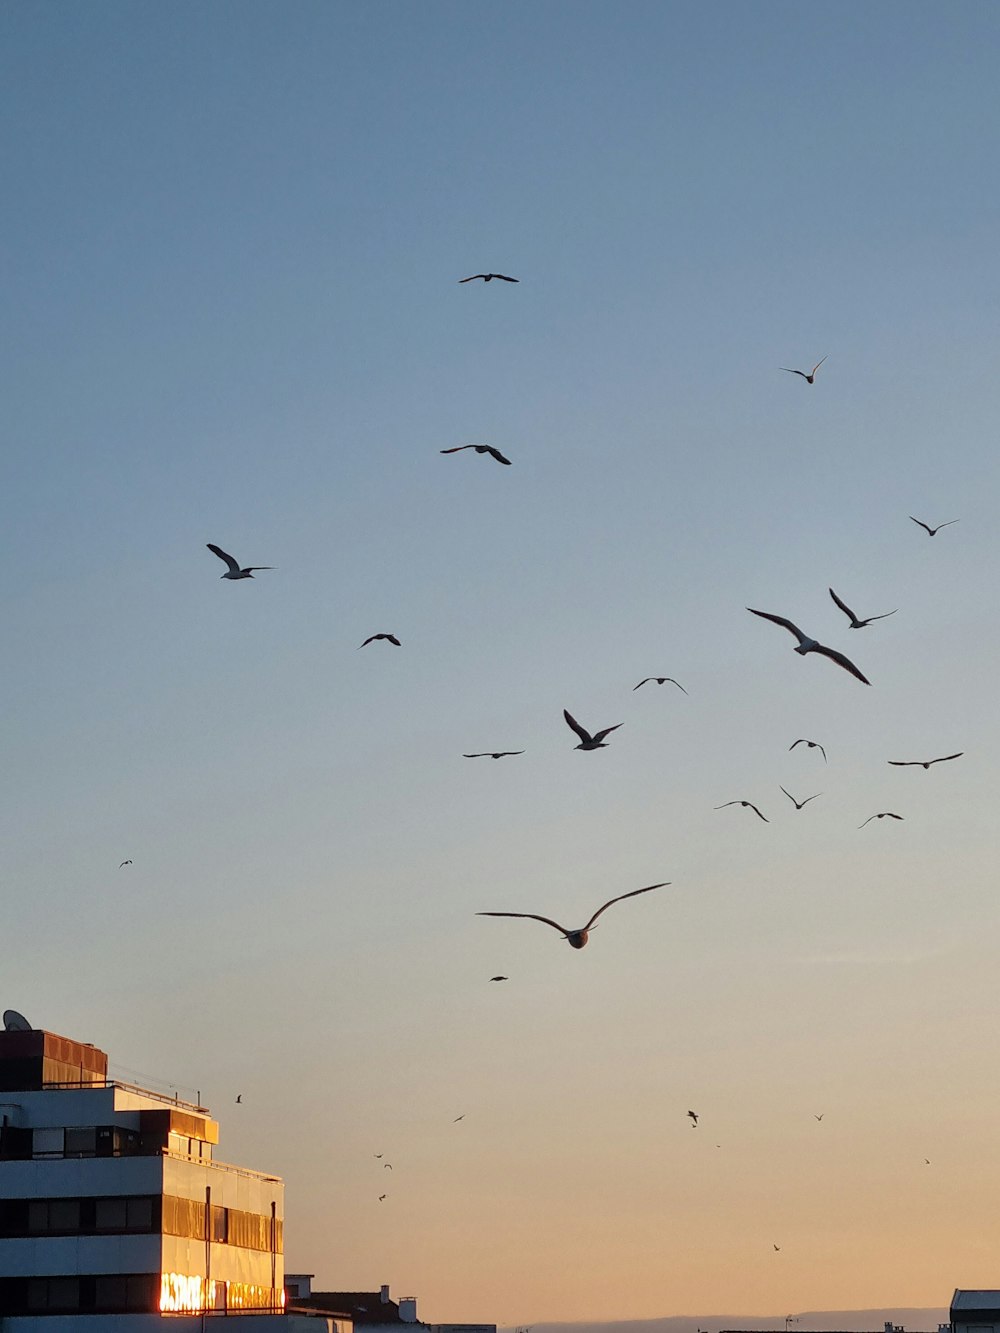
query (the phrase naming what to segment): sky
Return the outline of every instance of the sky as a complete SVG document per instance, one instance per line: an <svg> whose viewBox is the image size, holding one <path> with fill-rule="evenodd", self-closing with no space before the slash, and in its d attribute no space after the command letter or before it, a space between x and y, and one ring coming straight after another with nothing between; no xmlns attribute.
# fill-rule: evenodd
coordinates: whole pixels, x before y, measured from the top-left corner
<svg viewBox="0 0 1000 1333"><path fill-rule="evenodd" d="M997 376L999 14L995 6L654 3L373 3L37 2L0 8L4 196L0 274L0 553L4 590L0 875L5 901L4 1001L42 1027L100 1045L121 1077L202 1097L221 1121L221 1156L286 1178L286 1267L329 1287L417 1294L422 1319L503 1323L946 1304L954 1287L996 1286L997 945ZM611 908L580 952L538 922L477 917L478 911L533 911L577 927L606 899L661 880L670 886ZM744 608L783 614L860 665L868 687ZM622 723L603 750L577 752L564 707L591 730ZM226 582L208 541L269 571ZM862 616L895 614L856 631L828 597L829 586ZM513 466L441 449L490 442ZM519 284L458 281L482 271L517 275ZM930 770L887 765L959 752ZM525 750L495 763L466 751Z"/></svg>

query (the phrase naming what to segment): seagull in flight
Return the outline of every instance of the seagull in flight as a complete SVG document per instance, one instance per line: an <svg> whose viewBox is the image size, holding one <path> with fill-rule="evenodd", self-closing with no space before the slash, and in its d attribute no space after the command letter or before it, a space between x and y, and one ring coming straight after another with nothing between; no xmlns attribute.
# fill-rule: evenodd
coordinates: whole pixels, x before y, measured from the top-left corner
<svg viewBox="0 0 1000 1333"><path fill-rule="evenodd" d="M799 738L789 747L789 751L793 750L799 743L805 743L810 748L815 748L819 749L824 758L824 761L827 762L827 757L824 747L819 743L803 738Z"/></svg>
<svg viewBox="0 0 1000 1333"><path fill-rule="evenodd" d="M891 612L863 619L859 619L851 609L842 601L831 587L828 590L833 601L850 619L850 628L857 629L868 626L875 621L895 614L898 608Z"/></svg>
<svg viewBox="0 0 1000 1333"><path fill-rule="evenodd" d="M254 571L271 569L274 567L249 567L241 568L238 562L230 555L214 544L208 542L207 548L228 565L228 572L221 576L223 579L236 580L253 577Z"/></svg>
<svg viewBox="0 0 1000 1333"><path fill-rule="evenodd" d="M890 765L897 766L918 766L923 767L926 771L932 765L937 763L950 761L962 756L965 752L956 752L956 753L927 761L887 761Z"/></svg>
<svg viewBox="0 0 1000 1333"><path fill-rule="evenodd" d="M482 274L472 275L466 278L459 280L460 284L479 279L481 279L488 283L494 279L499 279L508 282L515 283L519 282L519 279L498 273L491 273L487 274Z"/></svg>
<svg viewBox="0 0 1000 1333"><path fill-rule="evenodd" d="M783 617L746 607L752 614L772 622L786 629L797 638L798 643L794 651L803 656L812 652L826 656L868 686L871 683L851 661L842 653L823 645L807 636L791 621Z"/></svg>
<svg viewBox="0 0 1000 1333"><path fill-rule="evenodd" d="M480 752L468 754L463 754L463 757L471 758L482 757L489 757L493 759L498 759L504 757L522 755L525 751L518 751L516 752Z"/></svg>
<svg viewBox="0 0 1000 1333"><path fill-rule="evenodd" d="M773 1248L775 1252L780 1252L780 1247L775 1244L773 1244Z"/></svg>
<svg viewBox="0 0 1000 1333"><path fill-rule="evenodd" d="M383 1169L388 1169L392 1170L392 1164L386 1162L384 1163L383 1164Z"/></svg>
<svg viewBox="0 0 1000 1333"><path fill-rule="evenodd" d="M496 975L489 978L490 982L501 982L505 981L509 979L509 977L502 975Z"/></svg>
<svg viewBox="0 0 1000 1333"><path fill-rule="evenodd" d="M714 808L718 810L734 805L738 805L752 809L764 822L770 822L759 810L753 803L745 800L734 800Z"/></svg>
<svg viewBox="0 0 1000 1333"><path fill-rule="evenodd" d="M564 708L564 717L568 725L580 738L581 743L573 748L580 750L593 750L597 748L606 748L605 737L624 724L616 724L591 735Z"/></svg>
<svg viewBox="0 0 1000 1333"><path fill-rule="evenodd" d="M235 1100L236 1104L242 1104L242 1094L238 1094Z"/></svg>
<svg viewBox="0 0 1000 1333"><path fill-rule="evenodd" d="M815 1115L814 1113L814 1119L818 1121L816 1122L821 1122L823 1119L823 1114Z"/></svg>
<svg viewBox="0 0 1000 1333"><path fill-rule="evenodd" d="M929 536L933 537L939 530L945 526L949 526L961 520L953 520L940 524L933 528L922 521L910 515L911 520L926 530Z"/></svg>
<svg viewBox="0 0 1000 1333"><path fill-rule="evenodd" d="M699 1117L698 1114L690 1110L687 1112L687 1116L692 1120L692 1129L697 1127Z"/></svg>
<svg viewBox="0 0 1000 1333"><path fill-rule="evenodd" d="M507 465L511 465L511 461L503 455L493 446L481 444L471 444L440 450L440 454L451 454L468 449L473 449L479 454L488 454L501 464Z"/></svg>
<svg viewBox="0 0 1000 1333"><path fill-rule="evenodd" d="M377 1159L381 1159L383 1156L383 1154L374 1154L373 1156Z"/></svg>
<svg viewBox="0 0 1000 1333"><path fill-rule="evenodd" d="M905 818L892 812L881 812L871 816L858 828L861 829L869 822L874 819L880 820L886 817L890 817L901 822Z"/></svg>
<svg viewBox="0 0 1000 1333"><path fill-rule="evenodd" d="M779 788L794 804L797 811L801 810L804 806L812 800L816 798L823 793L818 793L805 799L800 804L784 787L779 784Z"/></svg>
<svg viewBox="0 0 1000 1333"><path fill-rule="evenodd" d="M359 647L359 650L374 641L383 640L387 641L396 646L401 646L400 642L394 634L384 633L378 633L368 637Z"/></svg>
<svg viewBox="0 0 1000 1333"><path fill-rule="evenodd" d="M465 1119L465 1112L463 1114L457 1117L453 1121L453 1123L457 1123Z"/></svg>
<svg viewBox="0 0 1000 1333"><path fill-rule="evenodd" d="M131 865L133 863L131 859L127 859L120 863L119 868L120 869L127 865Z"/></svg>
<svg viewBox="0 0 1000 1333"><path fill-rule="evenodd" d="M381 1194L378 1201L383 1201L387 1198L387 1194Z"/></svg>
<svg viewBox="0 0 1000 1333"><path fill-rule="evenodd" d="M528 913L491 911L476 913L480 915L533 919L549 925L558 931L574 949L582 949L587 944L590 932L598 918L614 903L666 886L671 882L664 882L629 892L613 898L597 909L586 924L581 929L569 930L549 918L540 915Z"/></svg>
<svg viewBox="0 0 1000 1333"><path fill-rule="evenodd" d="M659 685L670 682L674 684L686 694L688 693L684 687L673 678L647 677L641 681L633 688L633 692L647 683L654 681Z"/></svg>
<svg viewBox="0 0 1000 1333"><path fill-rule="evenodd" d="M781 370L798 375L805 379L808 384L813 385L816 373L819 368L827 358L825 355L820 361L816 363L809 373L800 370L782 367Z"/></svg>

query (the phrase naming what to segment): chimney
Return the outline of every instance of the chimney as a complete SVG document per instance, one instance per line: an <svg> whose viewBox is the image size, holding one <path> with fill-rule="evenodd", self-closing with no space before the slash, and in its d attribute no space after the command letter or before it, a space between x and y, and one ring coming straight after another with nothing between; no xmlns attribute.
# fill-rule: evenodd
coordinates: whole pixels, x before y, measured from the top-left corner
<svg viewBox="0 0 1000 1333"><path fill-rule="evenodd" d="M411 1323L417 1323L416 1302L416 1298L411 1297L407 1298L401 1298L398 1304L399 1313L399 1317L402 1322Z"/></svg>
<svg viewBox="0 0 1000 1333"><path fill-rule="evenodd" d="M380 1292L380 1298L382 1305L390 1302L390 1288L389 1284L382 1284ZM887 1326L885 1333L891 1333L891 1327Z"/></svg>

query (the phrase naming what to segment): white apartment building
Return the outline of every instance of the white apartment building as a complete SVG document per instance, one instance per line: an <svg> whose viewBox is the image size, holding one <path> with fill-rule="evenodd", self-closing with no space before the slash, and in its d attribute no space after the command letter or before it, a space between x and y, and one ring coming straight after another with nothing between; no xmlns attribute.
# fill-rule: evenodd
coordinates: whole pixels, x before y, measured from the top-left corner
<svg viewBox="0 0 1000 1333"><path fill-rule="evenodd" d="M217 1161L218 1127L206 1108L107 1078L107 1055L94 1047L42 1030L0 1031L0 1328L5 1333L145 1333L154 1328L181 1333L204 1329L211 1315L227 1315L226 1332L333 1328L330 1322L284 1315L283 1183L279 1177ZM350 1322L342 1323L336 1333L350 1333Z"/></svg>

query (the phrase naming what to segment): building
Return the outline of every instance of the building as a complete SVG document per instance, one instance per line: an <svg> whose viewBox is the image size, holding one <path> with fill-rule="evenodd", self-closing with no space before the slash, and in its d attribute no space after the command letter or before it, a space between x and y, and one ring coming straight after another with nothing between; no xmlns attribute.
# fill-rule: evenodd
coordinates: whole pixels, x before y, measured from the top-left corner
<svg viewBox="0 0 1000 1333"><path fill-rule="evenodd" d="M417 1319L416 1297L405 1297L396 1302L391 1299L389 1284L382 1285L379 1291L312 1291L312 1275L297 1274L286 1277L286 1293L289 1310L317 1309L333 1317L349 1317L358 1333L406 1333L407 1328L432 1333L497 1333L496 1324L428 1324Z"/></svg>
<svg viewBox="0 0 1000 1333"><path fill-rule="evenodd" d="M953 1295L949 1312L953 1333L1000 1333L1000 1290L971 1289L967 1290L956 1289Z"/></svg>
<svg viewBox="0 0 1000 1333"><path fill-rule="evenodd" d="M314 1333L324 1324L284 1315L283 1182L276 1176L222 1162L215 1157L220 1131L207 1108L107 1078L107 1055L91 1045L26 1027L0 1032L0 1325L5 1333L139 1333L157 1327L179 1333L204 1328L204 1315L227 1314L227 1333L247 1328L263 1333L269 1325L289 1333L301 1324ZM351 1333L348 1320L339 1333Z"/></svg>

